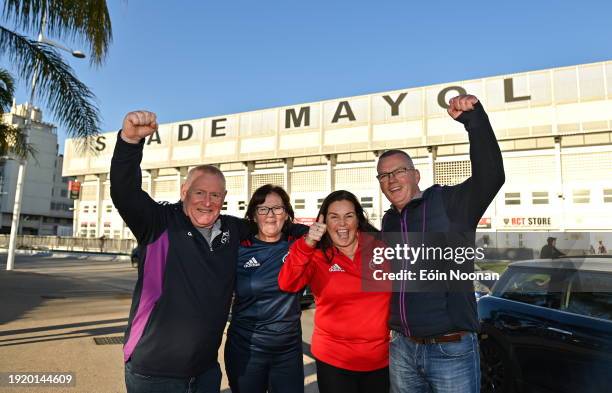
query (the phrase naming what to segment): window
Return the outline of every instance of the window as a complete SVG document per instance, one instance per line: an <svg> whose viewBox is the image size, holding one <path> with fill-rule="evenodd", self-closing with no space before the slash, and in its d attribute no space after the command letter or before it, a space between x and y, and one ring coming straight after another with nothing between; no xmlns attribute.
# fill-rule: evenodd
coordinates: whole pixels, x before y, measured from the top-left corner
<svg viewBox="0 0 612 393"><path fill-rule="evenodd" d="M573 193L573 203L578 204L585 204L589 203L590 199L590 190L574 190Z"/></svg>
<svg viewBox="0 0 612 393"><path fill-rule="evenodd" d="M60 192L61 197L66 198L67 196L67 190L63 189Z"/></svg>
<svg viewBox="0 0 612 393"><path fill-rule="evenodd" d="M227 210L228 202L226 201L225 200L222 206L222 209L221 210L225 211Z"/></svg>
<svg viewBox="0 0 612 393"><path fill-rule="evenodd" d="M88 205L84 205L83 208L83 213L88 213L89 211L89 207Z"/></svg>
<svg viewBox="0 0 612 393"><path fill-rule="evenodd" d="M579 273L575 276L566 310L578 314L612 321L612 275L595 272L577 272Z"/></svg>
<svg viewBox="0 0 612 393"><path fill-rule="evenodd" d="M294 202L294 209L304 209L305 207L305 199L295 199Z"/></svg>
<svg viewBox="0 0 612 393"><path fill-rule="evenodd" d="M505 193L505 204L508 205L520 205L520 192L512 192L508 193Z"/></svg>
<svg viewBox="0 0 612 393"><path fill-rule="evenodd" d="M317 199L317 209L320 209L324 200L324 198L320 198L322 199Z"/></svg>
<svg viewBox="0 0 612 393"><path fill-rule="evenodd" d="M111 213L112 211L112 205L106 205L106 211L107 213Z"/></svg>
<svg viewBox="0 0 612 393"><path fill-rule="evenodd" d="M81 230L79 234L79 237L87 237L87 230Z"/></svg>
<svg viewBox="0 0 612 393"><path fill-rule="evenodd" d="M96 205L92 205L91 207L91 211L92 213L96 213L97 211L97 207Z"/></svg>
<svg viewBox="0 0 612 393"><path fill-rule="evenodd" d="M536 205L543 204L549 204L549 197L548 192L532 192L532 204Z"/></svg>
<svg viewBox="0 0 612 393"><path fill-rule="evenodd" d="M435 176L434 183L448 185L455 185L460 183L467 179L471 174L471 164L469 160L462 160L464 161L441 162L435 162Z"/></svg>
<svg viewBox="0 0 612 393"><path fill-rule="evenodd" d="M364 209L367 208L373 208L373 197L361 197L360 200L361 204Z"/></svg>
<svg viewBox="0 0 612 393"><path fill-rule="evenodd" d="M94 229L91 230L90 228L89 233L89 237L96 237L96 230Z"/></svg>
<svg viewBox="0 0 612 393"><path fill-rule="evenodd" d="M242 211L246 209L246 202L244 201L239 201L238 204L238 210Z"/></svg>
<svg viewBox="0 0 612 393"><path fill-rule="evenodd" d="M604 203L612 203L612 189L604 189L603 192L603 197Z"/></svg>

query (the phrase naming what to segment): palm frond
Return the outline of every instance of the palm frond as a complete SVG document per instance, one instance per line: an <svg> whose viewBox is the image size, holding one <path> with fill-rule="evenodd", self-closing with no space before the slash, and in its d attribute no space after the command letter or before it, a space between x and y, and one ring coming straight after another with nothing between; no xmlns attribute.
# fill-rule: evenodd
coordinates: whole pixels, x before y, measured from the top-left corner
<svg viewBox="0 0 612 393"><path fill-rule="evenodd" d="M24 159L29 155L35 158L36 151L32 145L26 141L26 136L22 129L12 125L0 122L0 156L14 155L20 158Z"/></svg>
<svg viewBox="0 0 612 393"><path fill-rule="evenodd" d="M71 67L65 63L55 50L50 46L27 38L10 30L0 26L0 55L5 54L18 71L19 78L23 80L32 80L33 76L37 75L35 95L35 100L45 102L46 106L65 129L69 136L79 138L88 138L99 134L99 113L97 108L94 104L95 97L88 87L77 79ZM82 146L87 146L91 142L83 141Z"/></svg>
<svg viewBox="0 0 612 393"><path fill-rule="evenodd" d="M46 33L60 40L67 39L89 46L90 64L98 66L104 62L112 39L112 28L110 16L105 0L4 0L3 20L14 23L16 27L34 35L40 32L43 18L43 14L46 19Z"/></svg>
<svg viewBox="0 0 612 393"><path fill-rule="evenodd" d="M0 114L4 112L8 112L11 105L14 94L14 81L10 73L6 70L0 68Z"/></svg>

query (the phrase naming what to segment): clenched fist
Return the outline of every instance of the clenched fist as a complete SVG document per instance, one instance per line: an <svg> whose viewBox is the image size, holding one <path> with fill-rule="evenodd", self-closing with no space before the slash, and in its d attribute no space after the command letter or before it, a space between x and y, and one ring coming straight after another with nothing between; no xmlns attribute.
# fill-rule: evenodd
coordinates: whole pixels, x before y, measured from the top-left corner
<svg viewBox="0 0 612 393"><path fill-rule="evenodd" d="M121 134L123 140L129 143L139 143L141 139L153 134L158 129L158 125L155 113L147 111L134 111L128 113L125 117L123 123Z"/></svg>
<svg viewBox="0 0 612 393"><path fill-rule="evenodd" d="M447 110L449 114L453 119L457 119L462 113L473 110L475 105L478 101L477 97L470 95L460 95L453 98L449 100L449 106Z"/></svg>
<svg viewBox="0 0 612 393"><path fill-rule="evenodd" d="M310 226L309 231L305 239L306 243L311 247L315 247L318 241L319 242L326 231L326 225L324 221L323 215L319 215L318 220Z"/></svg>

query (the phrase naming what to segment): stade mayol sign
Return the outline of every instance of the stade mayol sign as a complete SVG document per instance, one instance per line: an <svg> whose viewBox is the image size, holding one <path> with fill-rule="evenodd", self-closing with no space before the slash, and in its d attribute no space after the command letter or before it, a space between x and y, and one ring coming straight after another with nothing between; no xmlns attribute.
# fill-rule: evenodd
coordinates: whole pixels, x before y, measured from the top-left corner
<svg viewBox="0 0 612 393"><path fill-rule="evenodd" d="M295 108L285 108L282 121L286 130L311 126L311 106L306 105ZM346 99L338 102L330 122L331 126L342 121L350 123L364 120L357 117L351 104L351 100ZM393 96L387 94L381 96L387 105L391 117L396 117L400 115L400 107L409 93L403 92ZM458 85L453 85L441 89L437 95L437 105L444 109L448 108L447 98L452 92L452 96L468 93L466 89ZM227 126L228 117L210 118L209 128L210 132L210 138L221 138L227 135ZM513 78L505 78L503 82L504 100L507 103L530 100L530 95L517 96L514 92ZM178 125L177 142L189 141L194 133L193 124L186 122ZM155 144L162 145L162 140L158 130L145 140L147 145ZM106 136L101 135L96 138L95 150L102 152L106 149Z"/></svg>

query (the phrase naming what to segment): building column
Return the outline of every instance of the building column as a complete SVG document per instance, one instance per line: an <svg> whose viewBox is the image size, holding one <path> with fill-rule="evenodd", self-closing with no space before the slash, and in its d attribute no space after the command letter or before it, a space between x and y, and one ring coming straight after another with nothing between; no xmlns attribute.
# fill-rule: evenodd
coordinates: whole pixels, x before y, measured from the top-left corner
<svg viewBox="0 0 612 393"><path fill-rule="evenodd" d="M563 186L563 170L562 165L561 144L562 136L555 136L554 140L556 175L556 199L561 205L559 211L559 224L558 226L560 231L564 231L566 226L565 223L565 198Z"/></svg>
<svg viewBox="0 0 612 393"><path fill-rule="evenodd" d="M104 230L102 218L104 208L103 204L104 196L104 184L107 178L107 174L97 174L97 183L96 214L97 219L96 232L96 237L100 237L104 234Z"/></svg>
<svg viewBox="0 0 612 393"><path fill-rule="evenodd" d="M438 147L436 146L429 146L427 147L428 155L428 162L431 169L431 173L430 184L435 184L436 173L435 164L435 163L437 159L437 151Z"/></svg>
<svg viewBox="0 0 612 393"><path fill-rule="evenodd" d="M326 170L327 178L326 180L327 192L330 193L335 189L335 174L334 169L336 165L337 160L337 156L333 154L329 155L326 155Z"/></svg>
<svg viewBox="0 0 612 393"><path fill-rule="evenodd" d="M145 171L148 172L149 176L149 183L147 192L155 201L155 197L153 194L154 187L153 186L154 181L158 178L159 169L150 169Z"/></svg>
<svg viewBox="0 0 612 393"><path fill-rule="evenodd" d="M183 183L183 178L186 178L188 174L188 167L180 167L175 169L178 171L177 177L178 176L179 189L179 193L180 193L180 189Z"/></svg>
<svg viewBox="0 0 612 393"><path fill-rule="evenodd" d="M382 217L384 213L383 208L383 199L386 199L381 189L378 181L376 180L377 189L378 189L377 193L378 195L377 200L377 204L376 208L377 210L378 222L373 223L375 226L382 227ZM374 153L375 157L374 164L375 169L377 170L379 160L381 154L385 151L375 151Z"/></svg>
<svg viewBox="0 0 612 393"><path fill-rule="evenodd" d="M244 168L244 182L243 189L244 195L246 195L245 201L249 201L251 197L251 193L252 183L251 175L253 171L254 167L254 162L243 162Z"/></svg>
<svg viewBox="0 0 612 393"><path fill-rule="evenodd" d="M288 194L291 195L291 170L293 169L293 165L294 159L292 158L287 158L284 160L283 167L283 178L285 186L285 189Z"/></svg>
<svg viewBox="0 0 612 393"><path fill-rule="evenodd" d="M181 190L183 172L182 172L180 167L175 167L177 168L174 168L176 172L177 186L177 191L180 199L180 188Z"/></svg>

